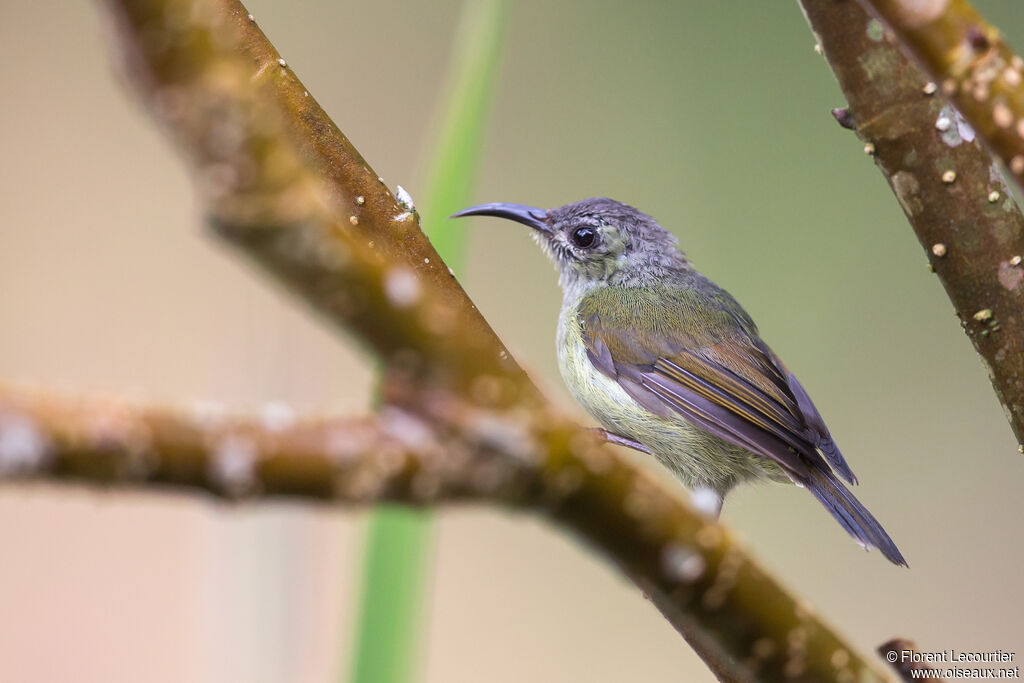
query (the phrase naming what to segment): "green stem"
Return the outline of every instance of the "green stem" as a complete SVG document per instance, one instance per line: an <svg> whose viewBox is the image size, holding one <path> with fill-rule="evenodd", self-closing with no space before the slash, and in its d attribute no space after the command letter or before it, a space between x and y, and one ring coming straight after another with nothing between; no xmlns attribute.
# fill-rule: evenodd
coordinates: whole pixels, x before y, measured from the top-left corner
<svg viewBox="0 0 1024 683"><path fill-rule="evenodd" d="M505 0L467 0L463 9L446 94L442 101L440 122L428 170L425 197L420 209L423 227L443 260L458 273L462 268L466 243L462 227L444 218L469 203L475 178L499 61L505 13ZM430 514L424 511L385 507L372 513L364 560L362 600L350 680L354 683L403 683L413 679L419 643L418 634L429 553Z"/></svg>

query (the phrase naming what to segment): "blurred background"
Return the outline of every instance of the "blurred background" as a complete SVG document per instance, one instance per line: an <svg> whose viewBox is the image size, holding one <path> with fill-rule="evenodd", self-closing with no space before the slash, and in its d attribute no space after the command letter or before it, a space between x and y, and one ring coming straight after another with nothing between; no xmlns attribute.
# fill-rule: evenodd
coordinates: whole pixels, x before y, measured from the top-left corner
<svg viewBox="0 0 1024 683"><path fill-rule="evenodd" d="M733 293L759 322L763 335L808 388L862 481L857 494L885 524L911 563L907 572L859 549L809 495L787 487L746 487L727 500L724 516L768 567L865 651L895 635L914 637L924 649L1004 649L1024 657L1024 549L1017 521L1024 516L1024 462L981 367L887 186L854 136L836 125L827 110L844 103L795 3L522 1L513 3L476 199L553 206L589 196L608 195L648 211L673 231L698 267ZM282 401L300 410L359 411L369 406L371 364L204 234L184 165L117 80L107 27L94 4L0 0L0 93L0 379L171 402L213 399L242 410ZM4 485L0 498L0 681L338 681L348 670L366 514L281 503L231 507L190 495L111 493L72 487ZM462 507L437 514L420 681L712 681L704 665L633 586L566 537L532 518ZM248 7L305 84L385 180L416 193L461 2L249 0ZM554 272L524 231L495 221L474 223L464 284L509 347L555 399L577 413L558 378L552 341L560 298ZM1018 47L1024 46L1024 16L1011 0L976 2Z"/></svg>

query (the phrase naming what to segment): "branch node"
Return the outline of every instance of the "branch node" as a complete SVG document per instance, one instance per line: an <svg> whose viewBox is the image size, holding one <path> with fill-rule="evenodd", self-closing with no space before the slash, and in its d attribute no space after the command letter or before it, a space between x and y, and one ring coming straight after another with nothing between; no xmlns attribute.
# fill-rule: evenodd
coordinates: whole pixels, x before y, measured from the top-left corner
<svg viewBox="0 0 1024 683"><path fill-rule="evenodd" d="M841 127L850 130L856 130L856 123L852 114L848 108L843 107L841 108L832 108L831 113Z"/></svg>

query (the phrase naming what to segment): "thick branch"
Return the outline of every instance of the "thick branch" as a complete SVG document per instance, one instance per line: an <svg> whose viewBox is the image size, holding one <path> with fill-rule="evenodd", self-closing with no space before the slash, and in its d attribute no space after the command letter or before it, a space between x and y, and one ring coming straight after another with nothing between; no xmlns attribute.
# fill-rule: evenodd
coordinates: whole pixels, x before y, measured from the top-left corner
<svg viewBox="0 0 1024 683"><path fill-rule="evenodd" d="M997 29L986 22L966 0L859 0L860 4L881 18L896 34L901 44L910 52L941 87L941 92L949 97L981 137L1012 172L1019 186L1024 187L1024 90L1024 60L1014 54L1002 39Z"/></svg>
<svg viewBox="0 0 1024 683"><path fill-rule="evenodd" d="M1024 220L1005 183L1000 169L975 137L975 132L939 94L923 72L885 38L883 29L858 3L827 0L799 0L847 99L852 120L893 190L951 300L962 325L988 369L990 379L1019 442L1024 443Z"/></svg>
<svg viewBox="0 0 1024 683"><path fill-rule="evenodd" d="M269 271L331 321L356 334L387 362L389 370L421 383L450 388L492 404L505 405L539 398L536 390L477 311L421 231L415 210L400 203L315 101L238 1L194 2L190 0L104 0L115 16L129 72L150 108L182 146L194 168L197 185L215 231ZM481 377L491 378L486 392L479 391Z"/></svg>
<svg viewBox="0 0 1024 683"><path fill-rule="evenodd" d="M70 479L92 483L134 486L159 484L199 489L230 500L270 496L293 496L352 504L388 501L425 504L482 496L495 500L515 500L524 484L526 467L520 462L478 440L471 443L424 423L421 419L398 409L385 409L380 415L354 419L298 419L283 406L269 405L256 416L232 415L208 404L197 405L190 413L144 407L120 400L70 398L30 392L0 390L0 476Z"/></svg>
<svg viewBox="0 0 1024 683"><path fill-rule="evenodd" d="M72 399L0 389L0 478L74 479L97 484L142 487L159 484L196 489L231 499L252 500L267 496L289 496L349 505L388 501L424 506L470 500L530 510L569 530L610 559L638 584L724 681L884 680L882 676L751 560L726 529L700 515L589 432L437 400L429 421L394 408L364 419L297 420L275 407L256 417L228 416L204 406L190 415L145 408L121 401Z"/></svg>
<svg viewBox="0 0 1024 683"><path fill-rule="evenodd" d="M302 423L281 430L246 419L217 426L174 414L7 396L0 443L25 448L24 435L39 435L39 453L26 467L37 474L136 484L171 483L229 495L287 494L352 503L385 500L422 504L469 498L531 509L573 533L619 566L650 598L723 680L879 680L883 677L748 557L725 529L695 513L675 492L637 469L589 433L557 415L507 353L421 233L414 212L398 202L320 108L236 0L104 0L116 16L129 67L148 104L183 147L196 170L197 184L216 230L338 325L353 331L386 362L385 402L403 409L359 422ZM96 424L117 426L92 439ZM350 430L361 446L345 445Z"/></svg>

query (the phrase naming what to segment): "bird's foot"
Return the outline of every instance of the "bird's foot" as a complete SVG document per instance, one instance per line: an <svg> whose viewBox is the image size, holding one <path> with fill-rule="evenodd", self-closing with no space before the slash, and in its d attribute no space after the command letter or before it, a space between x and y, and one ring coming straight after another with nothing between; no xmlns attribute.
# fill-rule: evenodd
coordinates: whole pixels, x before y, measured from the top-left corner
<svg viewBox="0 0 1024 683"><path fill-rule="evenodd" d="M613 433L601 428L591 428L590 431L594 433L600 438L606 442L611 443L633 449L647 454L651 454L651 450L643 444L637 441L621 435Z"/></svg>

